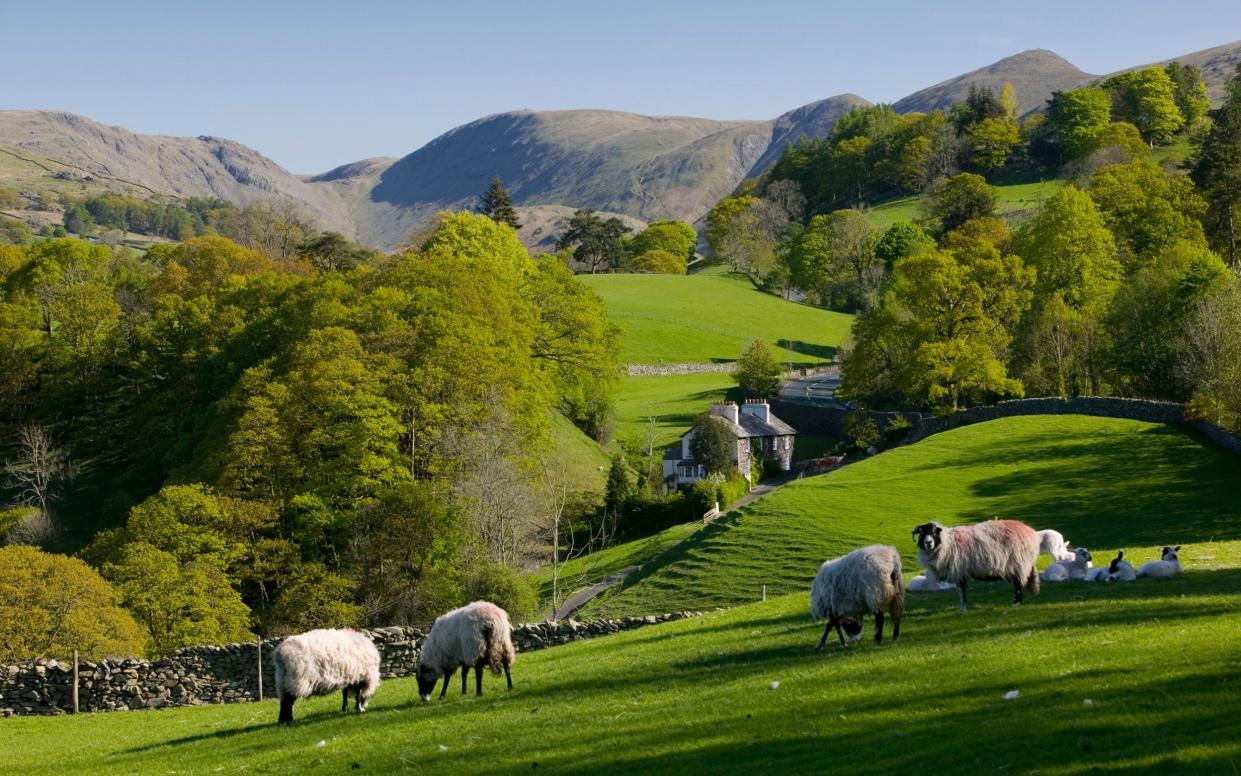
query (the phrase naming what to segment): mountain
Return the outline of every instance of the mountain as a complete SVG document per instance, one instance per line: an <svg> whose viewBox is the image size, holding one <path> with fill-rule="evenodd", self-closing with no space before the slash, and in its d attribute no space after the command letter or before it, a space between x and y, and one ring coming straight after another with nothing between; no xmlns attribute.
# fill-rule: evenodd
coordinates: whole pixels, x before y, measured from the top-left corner
<svg viewBox="0 0 1241 776"><path fill-rule="evenodd" d="M964 101L972 84L998 91L1007 82L1011 82L1016 89L1019 113L1024 113L1042 106L1054 91L1068 90L1090 82L1097 77L1082 71L1053 52L1034 48L1000 60L992 64L919 90L897 101L892 107L899 112L928 112L934 109L945 109L954 103Z"/></svg>
<svg viewBox="0 0 1241 776"><path fill-rule="evenodd" d="M1204 84L1207 88L1209 97L1213 105L1219 105L1225 97L1225 83L1235 75L1237 66L1241 61L1241 40L1175 58L1184 64L1194 65L1202 71ZM1161 66L1172 60L1165 60L1154 64Z"/></svg>
<svg viewBox="0 0 1241 776"><path fill-rule="evenodd" d="M0 111L0 139L10 163L20 159L52 176L89 183L98 183L123 190L127 188L172 197L212 196L241 204L273 198L292 200L324 227L351 231L338 200L329 193L307 183L263 155L235 141L205 136L193 138L140 135L119 127L110 127L77 115L51 111Z"/></svg>

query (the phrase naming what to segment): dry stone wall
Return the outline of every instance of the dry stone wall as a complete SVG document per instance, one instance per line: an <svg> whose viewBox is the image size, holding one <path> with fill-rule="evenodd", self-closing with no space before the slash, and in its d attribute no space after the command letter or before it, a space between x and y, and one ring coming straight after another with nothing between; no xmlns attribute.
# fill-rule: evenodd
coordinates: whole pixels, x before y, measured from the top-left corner
<svg viewBox="0 0 1241 776"><path fill-rule="evenodd" d="M261 662L256 642L186 648L160 660L127 659L80 662L78 683L79 711L131 710L250 701L259 698L259 672L261 666L263 697L274 697L274 678L269 656L280 639L263 640ZM39 660L28 664L0 666L0 716L65 713L72 710L73 663ZM699 612L678 612L667 614L580 622L572 619L517 625L511 633L515 648L520 653L660 623L700 616ZM381 653L381 676L387 680L414 674L425 628L395 626L363 630L374 642Z"/></svg>

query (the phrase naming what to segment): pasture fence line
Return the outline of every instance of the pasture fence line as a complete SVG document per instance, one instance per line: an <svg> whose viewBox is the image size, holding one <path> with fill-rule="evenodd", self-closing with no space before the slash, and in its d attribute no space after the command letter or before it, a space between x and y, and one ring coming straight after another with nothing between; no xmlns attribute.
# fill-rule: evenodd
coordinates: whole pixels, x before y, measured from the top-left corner
<svg viewBox="0 0 1241 776"><path fill-rule="evenodd" d="M271 660L263 660L282 639L274 638L252 642L182 648L169 656L153 661L133 658L83 662L74 649L72 663L41 659L22 664L0 665L0 717L146 709L255 701L264 699L264 687L275 687ZM682 611L665 614L586 621L568 620L521 624L512 628L513 647L521 653L661 623L701 616L701 612ZM375 644L381 655L380 673L383 679L401 678L415 674L419 650L428 628L392 626L362 630Z"/></svg>

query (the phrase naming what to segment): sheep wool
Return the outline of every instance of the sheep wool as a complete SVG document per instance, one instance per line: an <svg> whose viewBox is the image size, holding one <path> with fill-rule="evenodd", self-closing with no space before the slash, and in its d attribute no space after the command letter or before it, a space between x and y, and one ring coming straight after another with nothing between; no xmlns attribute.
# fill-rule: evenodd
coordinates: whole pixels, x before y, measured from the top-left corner
<svg viewBox="0 0 1241 776"><path fill-rule="evenodd" d="M876 619L875 643L881 642L885 607L889 610L893 620L892 640L899 639L900 620L904 607L904 593L900 555L894 547L883 545L871 545L822 564L812 584L811 597L811 613L817 619L826 617L827 623L817 649L822 649L831 630L835 626L842 647L846 642L841 627L850 633L850 643L856 643L860 638L862 619L866 613L874 614Z"/></svg>
<svg viewBox="0 0 1241 776"><path fill-rule="evenodd" d="M961 611L967 608L967 588L969 580L1006 580L1014 584L1014 603L1022 603L1024 591L1034 595L1039 592L1040 582L1036 564L1040 551L1040 538L1034 530L1022 522L1009 520L990 520L981 523L948 528L935 521L920 525L913 530L919 563L942 580L956 584L959 590Z"/></svg>
<svg viewBox="0 0 1241 776"><path fill-rule="evenodd" d="M349 691L355 692L355 708L360 713L365 712L368 703L380 683L380 654L372 641L363 633L347 629L318 629L285 638L272 652L271 659L274 668L277 693L281 700L279 723L283 725L293 724L292 707L296 699L342 690L342 711L347 711Z"/></svg>
<svg viewBox="0 0 1241 776"><path fill-rule="evenodd" d="M1053 561L1074 560L1074 552L1068 549L1068 542L1059 531L1052 529L1037 530L1040 541L1040 553L1050 556Z"/></svg>
<svg viewBox="0 0 1241 776"><path fill-rule="evenodd" d="M1182 573L1183 568L1179 560L1180 545L1175 547L1163 547L1161 560L1143 563L1136 572L1136 577L1166 578Z"/></svg>
<svg viewBox="0 0 1241 776"><path fill-rule="evenodd" d="M495 674L504 672L509 690L513 687L509 669L515 658L515 651L511 639L511 629L507 612L494 604L484 601L477 601L447 613L437 618L421 648L417 674L420 696L426 702L439 678L443 677L444 685L440 698L446 693L449 678L459 666L463 670L462 687L464 692L469 670L472 666L476 673L476 695L482 695L482 670L485 665Z"/></svg>
<svg viewBox="0 0 1241 776"><path fill-rule="evenodd" d="M1059 582L1073 580L1081 580L1096 581L1089 579L1091 569L1092 555L1087 549L1079 547L1074 550L1074 559L1069 561L1059 561L1050 565L1043 573L1042 578L1043 582Z"/></svg>

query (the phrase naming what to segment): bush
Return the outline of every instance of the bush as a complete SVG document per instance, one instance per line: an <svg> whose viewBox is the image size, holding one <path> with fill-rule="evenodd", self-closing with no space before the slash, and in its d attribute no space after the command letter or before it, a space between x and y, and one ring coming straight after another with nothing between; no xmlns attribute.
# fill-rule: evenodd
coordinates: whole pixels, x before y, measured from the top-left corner
<svg viewBox="0 0 1241 776"><path fill-rule="evenodd" d="M898 443L908 435L911 426L907 418L901 414L897 414L888 422L884 430L884 434L886 441L890 444Z"/></svg>
<svg viewBox="0 0 1241 776"><path fill-rule="evenodd" d="M860 449L865 450L879 442L881 437L878 427L867 411L860 406L847 415L845 421L845 431L856 447Z"/></svg>
<svg viewBox="0 0 1241 776"><path fill-rule="evenodd" d="M537 604L537 598L534 588L527 579L505 565L484 560L470 570L466 583L466 596L470 601L483 600L489 601L506 610L514 618L523 617L534 610Z"/></svg>

